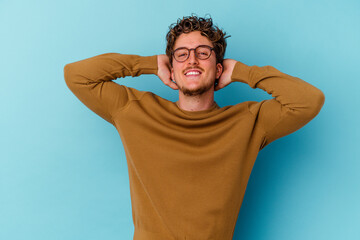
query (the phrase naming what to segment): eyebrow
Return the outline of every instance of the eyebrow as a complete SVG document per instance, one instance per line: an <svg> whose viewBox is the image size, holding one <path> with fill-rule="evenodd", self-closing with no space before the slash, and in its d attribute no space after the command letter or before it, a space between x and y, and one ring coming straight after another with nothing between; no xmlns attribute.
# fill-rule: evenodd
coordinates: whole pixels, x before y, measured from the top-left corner
<svg viewBox="0 0 360 240"><path fill-rule="evenodd" d="M205 47L215 48L208 45L202 44L200 45L199 45L193 48L181 47L179 47L173 50L174 51L178 49L194 49L201 46L207 46Z"/></svg>

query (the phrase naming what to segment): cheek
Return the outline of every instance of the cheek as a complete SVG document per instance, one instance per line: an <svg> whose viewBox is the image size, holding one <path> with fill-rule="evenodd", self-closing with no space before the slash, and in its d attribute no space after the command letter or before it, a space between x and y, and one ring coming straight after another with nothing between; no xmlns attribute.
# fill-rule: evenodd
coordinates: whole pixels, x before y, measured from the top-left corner
<svg viewBox="0 0 360 240"><path fill-rule="evenodd" d="M181 76L182 72L181 68L182 69L180 66L174 64L172 69L171 70L171 76L174 81L177 77Z"/></svg>
<svg viewBox="0 0 360 240"><path fill-rule="evenodd" d="M215 62L213 62L207 66L207 69L211 70L209 71L208 71L211 76L217 77L218 74L216 73L218 73L217 68L217 66Z"/></svg>

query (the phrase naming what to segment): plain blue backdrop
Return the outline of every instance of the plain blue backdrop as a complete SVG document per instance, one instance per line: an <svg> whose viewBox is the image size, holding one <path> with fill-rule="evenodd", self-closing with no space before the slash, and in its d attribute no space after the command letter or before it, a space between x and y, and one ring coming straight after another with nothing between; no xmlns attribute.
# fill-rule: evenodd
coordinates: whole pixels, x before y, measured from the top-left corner
<svg viewBox="0 0 360 240"><path fill-rule="evenodd" d="M216 24L230 34L225 58L233 58L249 65L271 65L288 74L299 77L321 89L326 97L325 104L319 115L307 125L295 133L275 141L260 152L252 172L235 229L234 239L249 240L302 240L306 239L347 240L360 240L360 166L357 148L359 144L359 103L360 2L356 0L291 0L238 0L222 1L202 0L160 1L132 0L79 1L69 0L44 1L38 0L28 1L0 0L0 115L0 240L99 240L132 239L133 229L127 165L120 138L114 127L86 108L68 89L62 76L65 64L108 52L147 55L163 54L165 50L165 36L169 25L180 17L196 13L200 16L210 14ZM261 100L271 98L264 92L241 83L235 83L216 93L216 100L221 107L249 100ZM133 78L118 79L122 84L153 92L174 102L178 93L163 85L154 74Z"/></svg>

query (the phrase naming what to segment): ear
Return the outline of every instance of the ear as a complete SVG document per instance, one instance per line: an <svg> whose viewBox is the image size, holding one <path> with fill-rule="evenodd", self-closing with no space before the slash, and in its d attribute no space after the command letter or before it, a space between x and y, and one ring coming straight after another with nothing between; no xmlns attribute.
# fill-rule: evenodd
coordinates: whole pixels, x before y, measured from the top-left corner
<svg viewBox="0 0 360 240"><path fill-rule="evenodd" d="M170 75L170 77L173 82L174 80L174 74L173 67L170 67L170 72L171 70Z"/></svg>
<svg viewBox="0 0 360 240"><path fill-rule="evenodd" d="M223 67L221 63L217 63L216 68L216 79L219 79L223 71Z"/></svg>

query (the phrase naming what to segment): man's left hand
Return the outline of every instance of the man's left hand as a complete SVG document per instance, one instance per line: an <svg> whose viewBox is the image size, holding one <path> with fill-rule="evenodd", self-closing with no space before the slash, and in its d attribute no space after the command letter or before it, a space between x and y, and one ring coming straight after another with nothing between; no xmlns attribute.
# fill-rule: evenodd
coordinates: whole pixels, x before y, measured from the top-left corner
<svg viewBox="0 0 360 240"><path fill-rule="evenodd" d="M237 61L232 59L224 59L222 64L223 66L223 71L219 79L217 86L215 87L215 91L219 90L223 88L231 83L231 78L233 70Z"/></svg>

